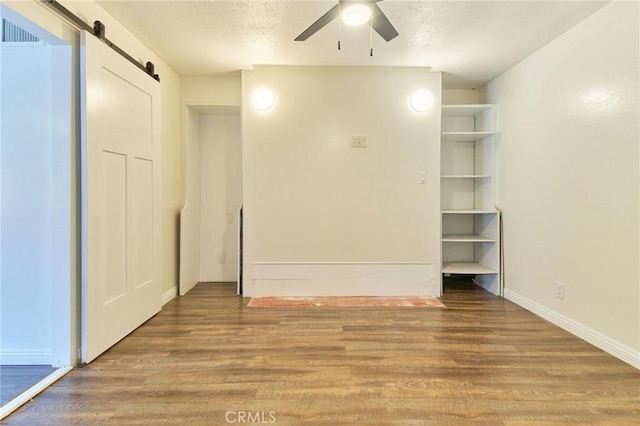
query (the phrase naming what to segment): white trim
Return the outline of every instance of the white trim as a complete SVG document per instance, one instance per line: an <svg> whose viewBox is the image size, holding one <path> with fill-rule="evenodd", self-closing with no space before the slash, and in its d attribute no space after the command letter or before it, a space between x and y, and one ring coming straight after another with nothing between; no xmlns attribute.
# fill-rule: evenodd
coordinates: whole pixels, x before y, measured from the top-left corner
<svg viewBox="0 0 640 426"><path fill-rule="evenodd" d="M0 360L2 365L52 365L52 352L50 348L32 349L21 349L12 348L8 349L0 349Z"/></svg>
<svg viewBox="0 0 640 426"><path fill-rule="evenodd" d="M46 377L41 380L25 391L17 396L6 404L0 407L0 420L5 418L24 404L36 396L41 392L46 389L74 368L67 366L58 369Z"/></svg>
<svg viewBox="0 0 640 426"><path fill-rule="evenodd" d="M169 302L178 295L178 291L177 287L174 287L169 290L163 293L161 297L161 306L163 306Z"/></svg>
<svg viewBox="0 0 640 426"><path fill-rule="evenodd" d="M504 292L504 297L509 300L556 325L595 346L640 370L640 352L629 347L594 330L580 323L541 305L517 293L506 288Z"/></svg>
<svg viewBox="0 0 640 426"><path fill-rule="evenodd" d="M435 264L421 263L343 262L256 262L251 265L255 289L253 297L335 296L437 296L436 281L439 270Z"/></svg>
<svg viewBox="0 0 640 426"><path fill-rule="evenodd" d="M434 264L421 263L378 262L254 262L252 274L254 279L259 280L290 279L388 279L398 278L401 274L403 279L411 279L418 280L428 278L432 276L431 268Z"/></svg>

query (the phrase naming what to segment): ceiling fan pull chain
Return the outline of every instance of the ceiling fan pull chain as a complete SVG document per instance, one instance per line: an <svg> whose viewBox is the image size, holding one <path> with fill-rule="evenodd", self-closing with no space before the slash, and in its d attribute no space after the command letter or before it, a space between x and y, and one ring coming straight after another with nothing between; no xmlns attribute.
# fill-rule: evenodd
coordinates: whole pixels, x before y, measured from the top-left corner
<svg viewBox="0 0 640 426"><path fill-rule="evenodd" d="M372 23L373 17L373 13L370 19L370 57L373 57L373 27Z"/></svg>
<svg viewBox="0 0 640 426"><path fill-rule="evenodd" d="M339 31L338 38L338 50L341 50L341 18L340 20L341 12L341 4L339 1L338 6L338 33Z"/></svg>

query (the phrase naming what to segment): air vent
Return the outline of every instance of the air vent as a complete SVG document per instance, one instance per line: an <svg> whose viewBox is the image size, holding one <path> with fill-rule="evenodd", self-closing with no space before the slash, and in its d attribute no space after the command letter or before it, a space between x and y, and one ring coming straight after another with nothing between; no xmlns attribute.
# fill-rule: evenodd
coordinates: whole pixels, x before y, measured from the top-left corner
<svg viewBox="0 0 640 426"><path fill-rule="evenodd" d="M7 19L2 19L2 43L39 43L40 41L37 37L25 30L6 20Z"/></svg>

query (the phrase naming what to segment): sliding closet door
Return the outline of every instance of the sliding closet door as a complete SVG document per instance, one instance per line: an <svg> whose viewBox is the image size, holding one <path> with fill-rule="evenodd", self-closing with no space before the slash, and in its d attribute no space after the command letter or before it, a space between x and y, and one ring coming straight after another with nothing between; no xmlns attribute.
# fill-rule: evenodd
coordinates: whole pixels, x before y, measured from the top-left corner
<svg viewBox="0 0 640 426"><path fill-rule="evenodd" d="M81 37L82 172L82 258L83 262L82 283L82 362L90 362L159 311L161 307L161 291L159 275L159 228L160 104L160 84L120 56L93 35L83 31Z"/></svg>

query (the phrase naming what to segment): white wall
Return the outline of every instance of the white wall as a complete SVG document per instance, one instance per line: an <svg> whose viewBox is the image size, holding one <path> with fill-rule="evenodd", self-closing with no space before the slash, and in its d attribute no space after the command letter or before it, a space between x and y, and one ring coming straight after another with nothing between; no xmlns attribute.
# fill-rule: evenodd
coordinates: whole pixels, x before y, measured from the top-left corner
<svg viewBox="0 0 640 426"><path fill-rule="evenodd" d="M191 106L240 106L242 101L241 84L241 77L239 73L232 73L222 76L180 76L180 94L183 105Z"/></svg>
<svg viewBox="0 0 640 426"><path fill-rule="evenodd" d="M13 47L1 46L2 62L1 78L2 104L2 162L1 166L2 180L2 232L1 236L2 254L0 337L0 351L3 364L51 364L52 332L52 237L53 233L52 212L52 88L52 50L51 46Z"/></svg>
<svg viewBox="0 0 640 426"><path fill-rule="evenodd" d="M498 147L498 205L503 210L506 296L640 368L640 318L639 139L639 12L637 2L615 2L603 8L490 83L486 90L488 102L498 104L501 136ZM564 301L554 296L558 280L566 285Z"/></svg>
<svg viewBox="0 0 640 426"><path fill-rule="evenodd" d="M161 84L161 115L162 119L161 130L162 154L162 184L161 241L161 270L163 298L164 304L177 294L177 288L179 281L179 212L182 206L183 177L181 168L182 164L181 156L182 152L181 141L179 76L171 68L149 51L146 57L155 57L153 61L156 66L156 73L160 72Z"/></svg>
<svg viewBox="0 0 640 426"><path fill-rule="evenodd" d="M408 290L400 285L403 278L414 279L411 263L440 265L439 149L441 74L418 68L340 68L259 66L253 71L243 72L243 171L245 232L244 259L245 295L275 293L293 277L282 275L279 282L265 282L262 289L255 291L254 263L300 262L314 268L315 263L387 264L394 271L399 293ZM302 293L324 293L323 287L333 280L332 293L345 291L359 279L366 280L371 271L354 271L322 274L324 284L310 281ZM273 90L277 99L273 109L262 113L250 108L249 97L255 87L266 86ZM409 96L417 88L427 88L436 96L435 106L426 113L418 114L409 107ZM351 148L352 135L367 135L369 148ZM423 292L432 292L430 280L438 280L437 276L427 276L418 284ZM418 184L420 171L427 171L427 184ZM297 290L289 288L285 293Z"/></svg>
<svg viewBox="0 0 640 426"><path fill-rule="evenodd" d="M477 104L481 103L481 98L483 94L482 90L468 89L442 89L442 104Z"/></svg>
<svg viewBox="0 0 640 426"><path fill-rule="evenodd" d="M185 108L185 119L183 123L185 135L185 168L184 172L185 202L180 214L180 295L184 295L200 281L200 227L201 197L200 160L201 156L200 127L200 114L192 108Z"/></svg>
<svg viewBox="0 0 640 426"><path fill-rule="evenodd" d="M201 183L200 242L200 281L228 282L237 280L238 250L237 228L238 210L242 203L242 188L241 184L242 172L240 125L240 116L236 115L200 115L200 131L201 153L200 157Z"/></svg>
<svg viewBox="0 0 640 426"><path fill-rule="evenodd" d="M3 17L33 34L48 45L47 66L42 68L45 72L50 92L45 94L46 102L32 98L38 105L13 110L13 102L24 103L21 84L27 79L27 84L32 84L29 79L44 77L29 65L30 60L14 50L21 49L23 54L30 55L32 46L3 44L5 52L13 50L13 54L3 55L11 64L10 69L14 70L1 81L7 89L2 99L9 109L6 126L10 139L3 142L14 150L16 140L13 136L33 135L32 123L42 126L46 124L46 147L49 151L48 179L37 183L48 188L49 208L38 216L47 220L50 257L49 264L31 265L36 270L48 269L48 282L40 284L39 288L49 292L48 300L35 298L47 306L50 314L39 318L35 315L38 329L48 328L49 338L42 340L38 346L21 344L26 339L18 338L12 347L3 346L1 356L4 363L25 364L46 363L56 367L67 366L72 363L75 350L73 301L76 295L70 286L74 282L75 268L73 264L75 233L71 224L75 212L72 201L74 194L72 185L74 173L72 166L75 157L73 153L75 116L72 112L75 98L72 82L74 69L72 51L74 42L73 37L63 31L53 34L2 4L0 10ZM13 299L5 300L4 304L21 306L26 300L28 310L31 296L24 294L23 290L37 292L35 289L13 287ZM9 312L20 312L15 318L3 318L4 324L15 332L15 324L21 325L20 315L23 311L12 306ZM34 184L29 177L21 176L18 183ZM23 192L26 188L13 185L11 193ZM19 154L23 160L32 154L28 152ZM19 216L28 220L34 219L27 214ZM29 334L29 330L21 329L22 334ZM30 116L31 111L41 117ZM7 285L3 290L11 287Z"/></svg>
<svg viewBox="0 0 640 426"><path fill-rule="evenodd" d="M75 355L78 344L79 289L78 280L77 217L76 213L77 187L67 182L75 182L78 172L76 168L77 129L78 64L79 56L77 52L79 40L76 31L52 15L41 3L32 1L8 2L2 0L2 13L50 44L54 52L54 77L57 83L53 86L54 94L54 101L61 101L53 106L54 121L57 125L52 128L54 139L53 159L56 171L53 182L54 220L57 226L54 230L53 238L59 241L56 245L69 247L68 251L54 248L53 283L55 290L52 312L56 326L53 330L53 342L49 346L52 351L52 365L57 366L67 366L75 363ZM61 72L63 66L70 67L70 77L69 70ZM11 9L4 6L8 4Z"/></svg>

